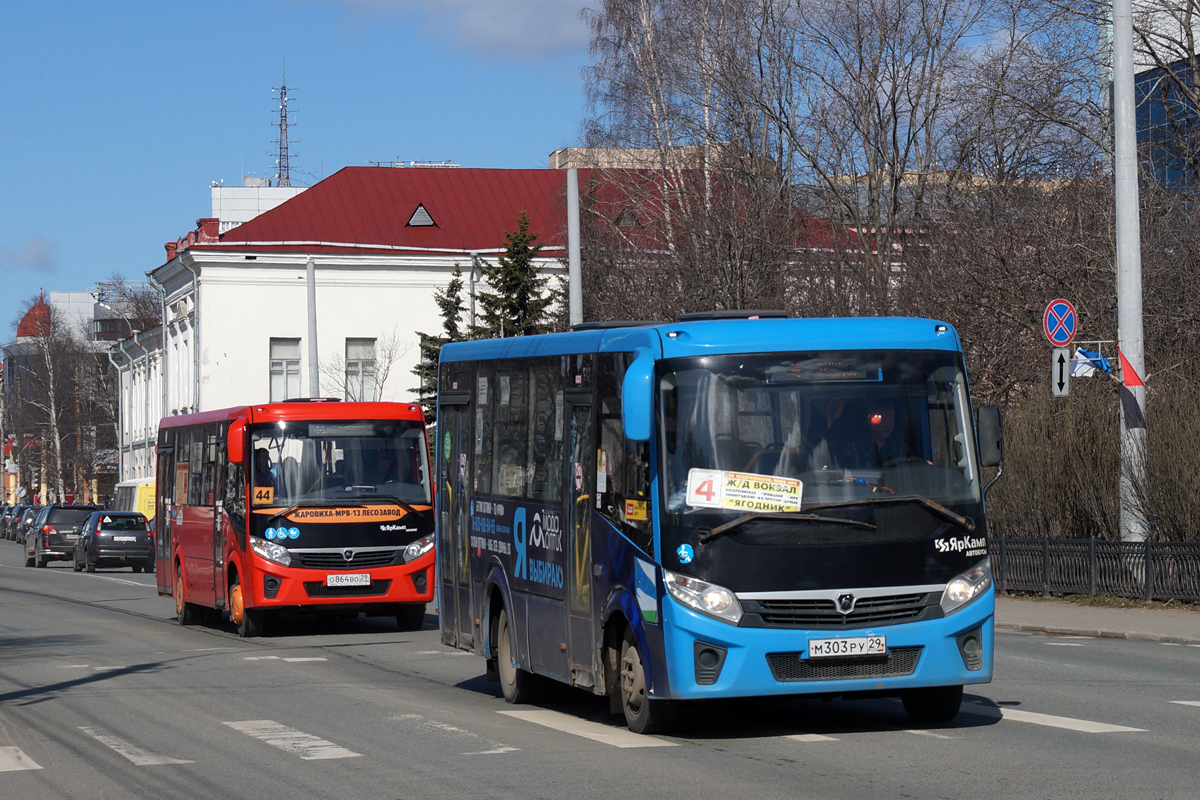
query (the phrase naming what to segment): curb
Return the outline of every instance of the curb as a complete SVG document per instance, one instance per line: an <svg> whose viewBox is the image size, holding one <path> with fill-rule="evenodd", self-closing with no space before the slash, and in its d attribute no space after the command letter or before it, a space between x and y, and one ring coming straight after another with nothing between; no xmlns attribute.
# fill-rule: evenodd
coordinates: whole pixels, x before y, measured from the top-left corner
<svg viewBox="0 0 1200 800"><path fill-rule="evenodd" d="M1151 633L1074 628L1060 626L1017 623L995 623L995 629L1058 635L1085 636L1092 637L1156 642L1170 644L1200 645L1200 637L1193 637Z"/></svg>

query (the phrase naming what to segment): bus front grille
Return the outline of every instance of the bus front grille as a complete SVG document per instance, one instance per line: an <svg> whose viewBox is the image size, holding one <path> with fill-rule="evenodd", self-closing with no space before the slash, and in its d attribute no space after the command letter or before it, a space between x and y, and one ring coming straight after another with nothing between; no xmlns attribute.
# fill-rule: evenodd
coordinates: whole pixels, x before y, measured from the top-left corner
<svg viewBox="0 0 1200 800"><path fill-rule="evenodd" d="M386 566L391 565L395 560L398 550L387 550L355 552L349 562L345 558L342 550L312 551L293 553L299 558L299 566L306 568L327 569L359 569Z"/></svg>
<svg viewBox="0 0 1200 800"><path fill-rule="evenodd" d="M814 660L802 658L800 653L774 653L766 656L772 674L778 682L792 682L826 680L841 680L865 678L900 677L913 674L920 656L922 647L893 647L885 657L828 658Z"/></svg>
<svg viewBox="0 0 1200 800"><path fill-rule="evenodd" d="M314 598L369 597L386 595L392 583L391 579L375 580L371 584L364 586L338 586L330 587L319 581L306 581L303 585L308 596Z"/></svg>
<svg viewBox="0 0 1200 800"><path fill-rule="evenodd" d="M843 629L898 624L930 618L935 612L940 597L937 593L925 594L919 593L858 598L853 609L849 614L839 613L833 600L816 598L806 599L742 601L746 617L742 625L748 627L777 627L815 629Z"/></svg>

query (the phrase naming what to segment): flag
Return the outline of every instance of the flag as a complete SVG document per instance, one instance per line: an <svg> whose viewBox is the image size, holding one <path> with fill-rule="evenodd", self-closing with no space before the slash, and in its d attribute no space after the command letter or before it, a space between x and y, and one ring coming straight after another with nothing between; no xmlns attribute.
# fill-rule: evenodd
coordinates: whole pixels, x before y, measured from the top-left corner
<svg viewBox="0 0 1200 800"><path fill-rule="evenodd" d="M1071 362L1071 377L1090 377L1098 370L1102 371L1107 374L1111 374L1112 370L1110 361L1098 352L1081 348L1077 348Z"/></svg>
<svg viewBox="0 0 1200 800"><path fill-rule="evenodd" d="M1144 413L1131 389L1139 387L1145 388L1145 384L1130 363L1119 347L1118 352L1122 375L1122 382L1120 388L1120 396L1126 429L1146 428Z"/></svg>

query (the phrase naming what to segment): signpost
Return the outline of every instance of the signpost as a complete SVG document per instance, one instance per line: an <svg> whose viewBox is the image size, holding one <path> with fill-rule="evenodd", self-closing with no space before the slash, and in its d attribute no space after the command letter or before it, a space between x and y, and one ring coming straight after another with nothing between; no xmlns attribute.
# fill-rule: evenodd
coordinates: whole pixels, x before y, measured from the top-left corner
<svg viewBox="0 0 1200 800"><path fill-rule="evenodd" d="M1053 396L1058 397L1066 397L1069 392L1069 385L1071 356L1068 348L1054 348L1052 358L1051 380Z"/></svg>
<svg viewBox="0 0 1200 800"><path fill-rule="evenodd" d="M1059 298L1050 302L1044 311L1043 328L1045 333L1051 344L1057 347L1067 347L1075 337L1078 323L1078 319L1074 305L1067 300Z"/></svg>
<svg viewBox="0 0 1200 800"><path fill-rule="evenodd" d="M1078 316L1074 307L1070 301L1060 298L1052 301L1047 305L1043 317L1043 330L1051 344L1054 345L1051 374L1052 392L1054 397L1067 397L1069 390L1070 367L1071 355L1068 346L1074 338L1077 330Z"/></svg>

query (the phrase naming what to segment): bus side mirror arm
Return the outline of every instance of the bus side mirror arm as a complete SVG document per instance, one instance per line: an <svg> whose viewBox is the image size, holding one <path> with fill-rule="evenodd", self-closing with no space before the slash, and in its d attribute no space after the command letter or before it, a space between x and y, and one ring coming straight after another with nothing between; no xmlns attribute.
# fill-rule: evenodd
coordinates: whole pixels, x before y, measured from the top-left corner
<svg viewBox="0 0 1200 800"><path fill-rule="evenodd" d="M246 425L244 420L236 420L229 425L227 437L227 453L229 462L234 463L242 463L244 459L244 447L245 429Z"/></svg>
<svg viewBox="0 0 1200 800"><path fill-rule="evenodd" d="M626 370L622 386L622 421L626 438L633 441L650 441L652 428L654 357L648 349L639 349L636 357Z"/></svg>
<svg viewBox="0 0 1200 800"><path fill-rule="evenodd" d="M984 489L985 493L1003 472L1003 433L1000 409L993 405L979 407L977 414L977 430L979 445L979 459L981 467L995 467L999 468L997 473Z"/></svg>

